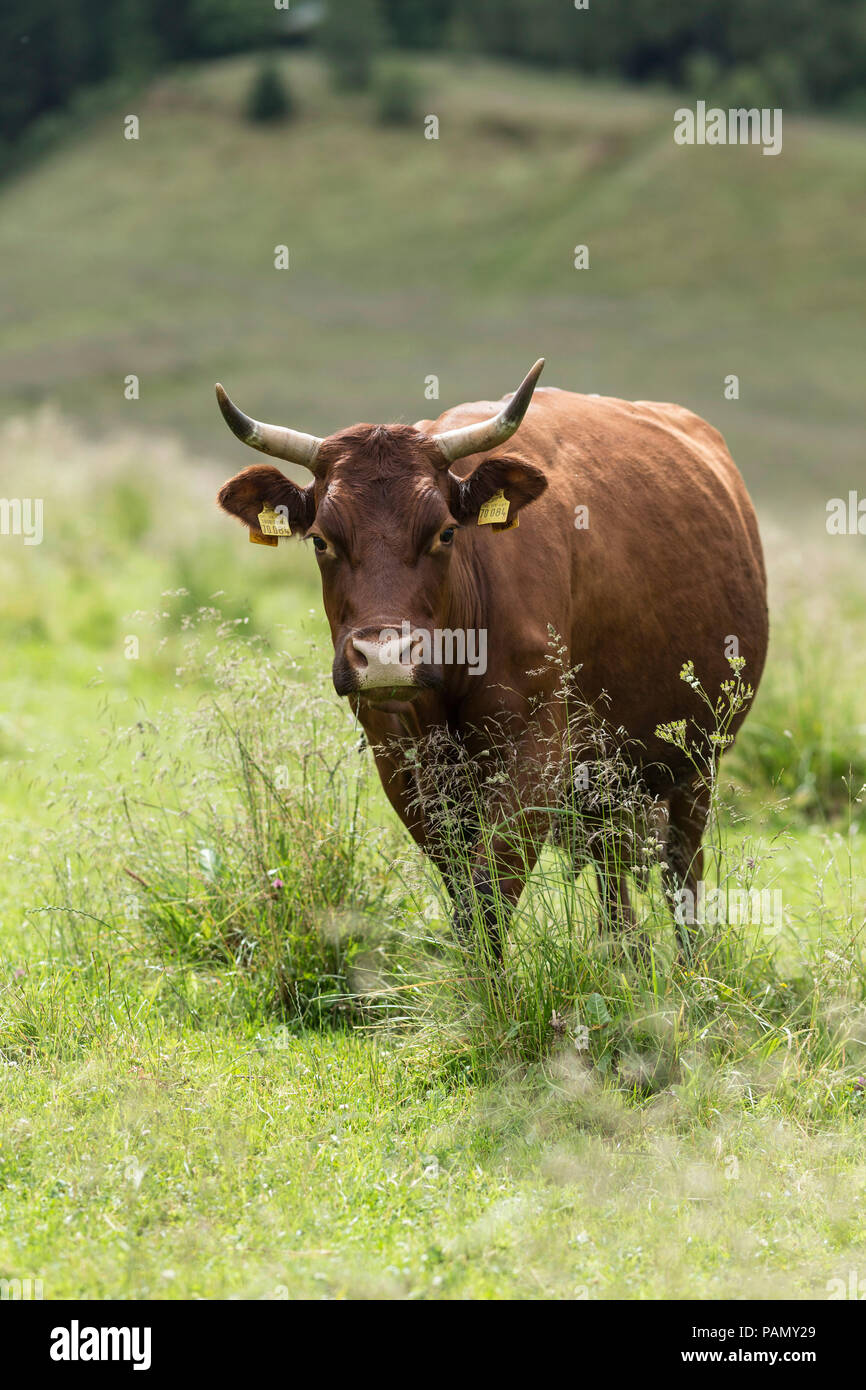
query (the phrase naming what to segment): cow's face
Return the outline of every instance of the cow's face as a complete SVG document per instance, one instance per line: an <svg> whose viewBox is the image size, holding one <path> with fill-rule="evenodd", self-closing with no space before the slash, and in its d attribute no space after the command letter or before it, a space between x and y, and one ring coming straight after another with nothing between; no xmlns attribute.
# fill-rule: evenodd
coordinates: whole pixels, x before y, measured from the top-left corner
<svg viewBox="0 0 866 1390"><path fill-rule="evenodd" d="M509 503L508 522L546 488L543 472L518 458L488 453L509 439L521 424L544 363L539 360L516 391L492 417L428 436L409 426L356 426L323 440L291 429L256 422L236 408L219 385L216 393L225 419L236 436L261 452L305 466L315 475L308 486L300 487L272 465L252 465L223 485L218 503L257 533L259 512L270 506L315 548L335 650L333 676L338 693L370 700L405 699L443 681L444 647L435 638L450 620L448 634L474 609L470 547L461 537L461 529L477 524L479 509L501 489ZM448 465L474 454L489 454L462 479ZM462 569L462 613L454 613L455 580Z"/></svg>
<svg viewBox="0 0 866 1390"><path fill-rule="evenodd" d="M455 618L453 589L460 573L465 586L474 583L463 529L477 525L479 509L501 489L509 502L509 521L544 490L546 481L541 471L515 457L498 455L485 459L463 480L454 475L435 442L408 426L358 426L322 441L316 456L316 479L306 487L297 486L272 465L252 465L224 485L218 503L256 532L262 507L273 507L314 550L321 575L324 603L334 643L333 681L338 693L373 700L406 699L443 682L443 660L458 659L466 644L449 636L446 646L435 634L448 633L475 607L466 593Z"/></svg>

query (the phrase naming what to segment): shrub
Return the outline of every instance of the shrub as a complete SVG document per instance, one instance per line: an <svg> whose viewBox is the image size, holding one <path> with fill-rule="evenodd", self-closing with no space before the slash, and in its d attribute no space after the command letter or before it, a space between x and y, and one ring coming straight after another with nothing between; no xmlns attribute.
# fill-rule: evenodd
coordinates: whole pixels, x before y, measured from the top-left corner
<svg viewBox="0 0 866 1390"><path fill-rule="evenodd" d="M714 101L722 80L721 68L716 58L711 54L702 51L698 51L688 55L684 62L683 71L685 86L696 99Z"/></svg>
<svg viewBox="0 0 866 1390"><path fill-rule="evenodd" d="M416 119L417 111L417 85L411 72L406 67L387 64L378 69L375 76L374 91L377 118L381 124L397 126L408 125Z"/></svg>
<svg viewBox="0 0 866 1390"><path fill-rule="evenodd" d="M271 61L266 61L259 66L255 74L246 99L246 116L251 121L264 124L285 122L294 114L294 105L288 88L276 64Z"/></svg>

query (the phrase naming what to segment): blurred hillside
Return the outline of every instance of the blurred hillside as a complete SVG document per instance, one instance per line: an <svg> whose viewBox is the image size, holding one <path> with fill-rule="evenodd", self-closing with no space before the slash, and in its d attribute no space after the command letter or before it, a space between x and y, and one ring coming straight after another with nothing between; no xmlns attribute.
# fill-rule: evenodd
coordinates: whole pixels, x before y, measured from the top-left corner
<svg viewBox="0 0 866 1390"><path fill-rule="evenodd" d="M480 54L633 82L695 87L698 95L720 104L833 109L862 115L866 109L866 0L701 0L697 5L689 0L610 0L590 6L588 0L534 0L530 6L519 0L274 0L274 4L250 6L245 0L68 0L61 6L47 6L44 0L7 0L0 15L0 169L28 158L51 129L36 132L34 126L76 116L81 96L111 85L126 86L170 64L235 53L278 43L314 42L326 53L341 83L364 86L371 59L388 47Z"/></svg>
<svg viewBox="0 0 866 1390"><path fill-rule="evenodd" d="M544 353L548 384L631 397L678 400L720 426L758 499L783 507L809 498L816 530L823 533L825 497L844 494L862 475L862 325L866 134L820 119L785 119L783 154L765 159L758 147L679 147L671 139L677 96L603 85L486 62L417 58L410 69L419 93L417 115L400 127L377 124L370 94L335 93L316 57L294 52L279 61L298 114L283 127L253 126L242 115L257 60L248 56L180 70L149 85L138 104L140 140L123 139L123 106L5 186L0 204L0 254L7 278L0 342L0 409L4 414L55 401L93 433L116 427L176 432L192 446L220 454L228 466L244 461L216 414L212 382L220 378L246 410L324 434L360 419L415 419L437 409L423 398L426 376L440 376L441 410L457 400L503 394ZM140 400L124 400L124 377L140 377ZM274 270L274 247L289 246L290 269ZM439 116L440 139L424 139L426 113ZM589 246L590 269L573 269L578 243ZM724 379L740 377L740 400L724 399Z"/></svg>

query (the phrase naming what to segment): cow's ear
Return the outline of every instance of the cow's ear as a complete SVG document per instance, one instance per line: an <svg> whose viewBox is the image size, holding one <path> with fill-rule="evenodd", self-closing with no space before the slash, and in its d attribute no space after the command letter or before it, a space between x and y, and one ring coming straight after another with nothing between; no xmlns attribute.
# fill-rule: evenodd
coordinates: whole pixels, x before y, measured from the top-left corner
<svg viewBox="0 0 866 1390"><path fill-rule="evenodd" d="M458 479L451 473L451 509L455 519L462 522L474 519L482 506L501 490L510 504L508 518L510 522L522 508L538 498L547 487L547 479L541 470L515 457L501 456L485 459L466 479Z"/></svg>
<svg viewBox="0 0 866 1390"><path fill-rule="evenodd" d="M226 511L236 516L250 529L261 534L257 517L265 506L272 508L283 507L293 533L306 531L312 523L316 510L312 483L303 489L287 478L273 465L254 464L245 469L223 485L217 497L218 504Z"/></svg>

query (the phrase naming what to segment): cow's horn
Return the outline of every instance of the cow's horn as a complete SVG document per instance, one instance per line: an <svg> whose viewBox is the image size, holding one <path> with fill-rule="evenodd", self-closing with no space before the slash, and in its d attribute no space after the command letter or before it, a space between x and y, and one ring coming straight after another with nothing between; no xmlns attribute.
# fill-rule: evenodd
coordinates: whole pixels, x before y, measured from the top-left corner
<svg viewBox="0 0 866 1390"><path fill-rule="evenodd" d="M311 471L315 471L316 456L322 442L320 438L284 427L259 422L248 416L235 406L221 385L217 383L215 388L218 402L223 416L232 432L244 443L266 454L307 467Z"/></svg>
<svg viewBox="0 0 866 1390"><path fill-rule="evenodd" d="M506 441L515 433L522 421L530 402L539 377L544 366L544 359L539 359L535 364L516 391L498 413L490 419L448 431L434 437L435 442L447 461L451 462L471 454L488 450Z"/></svg>

